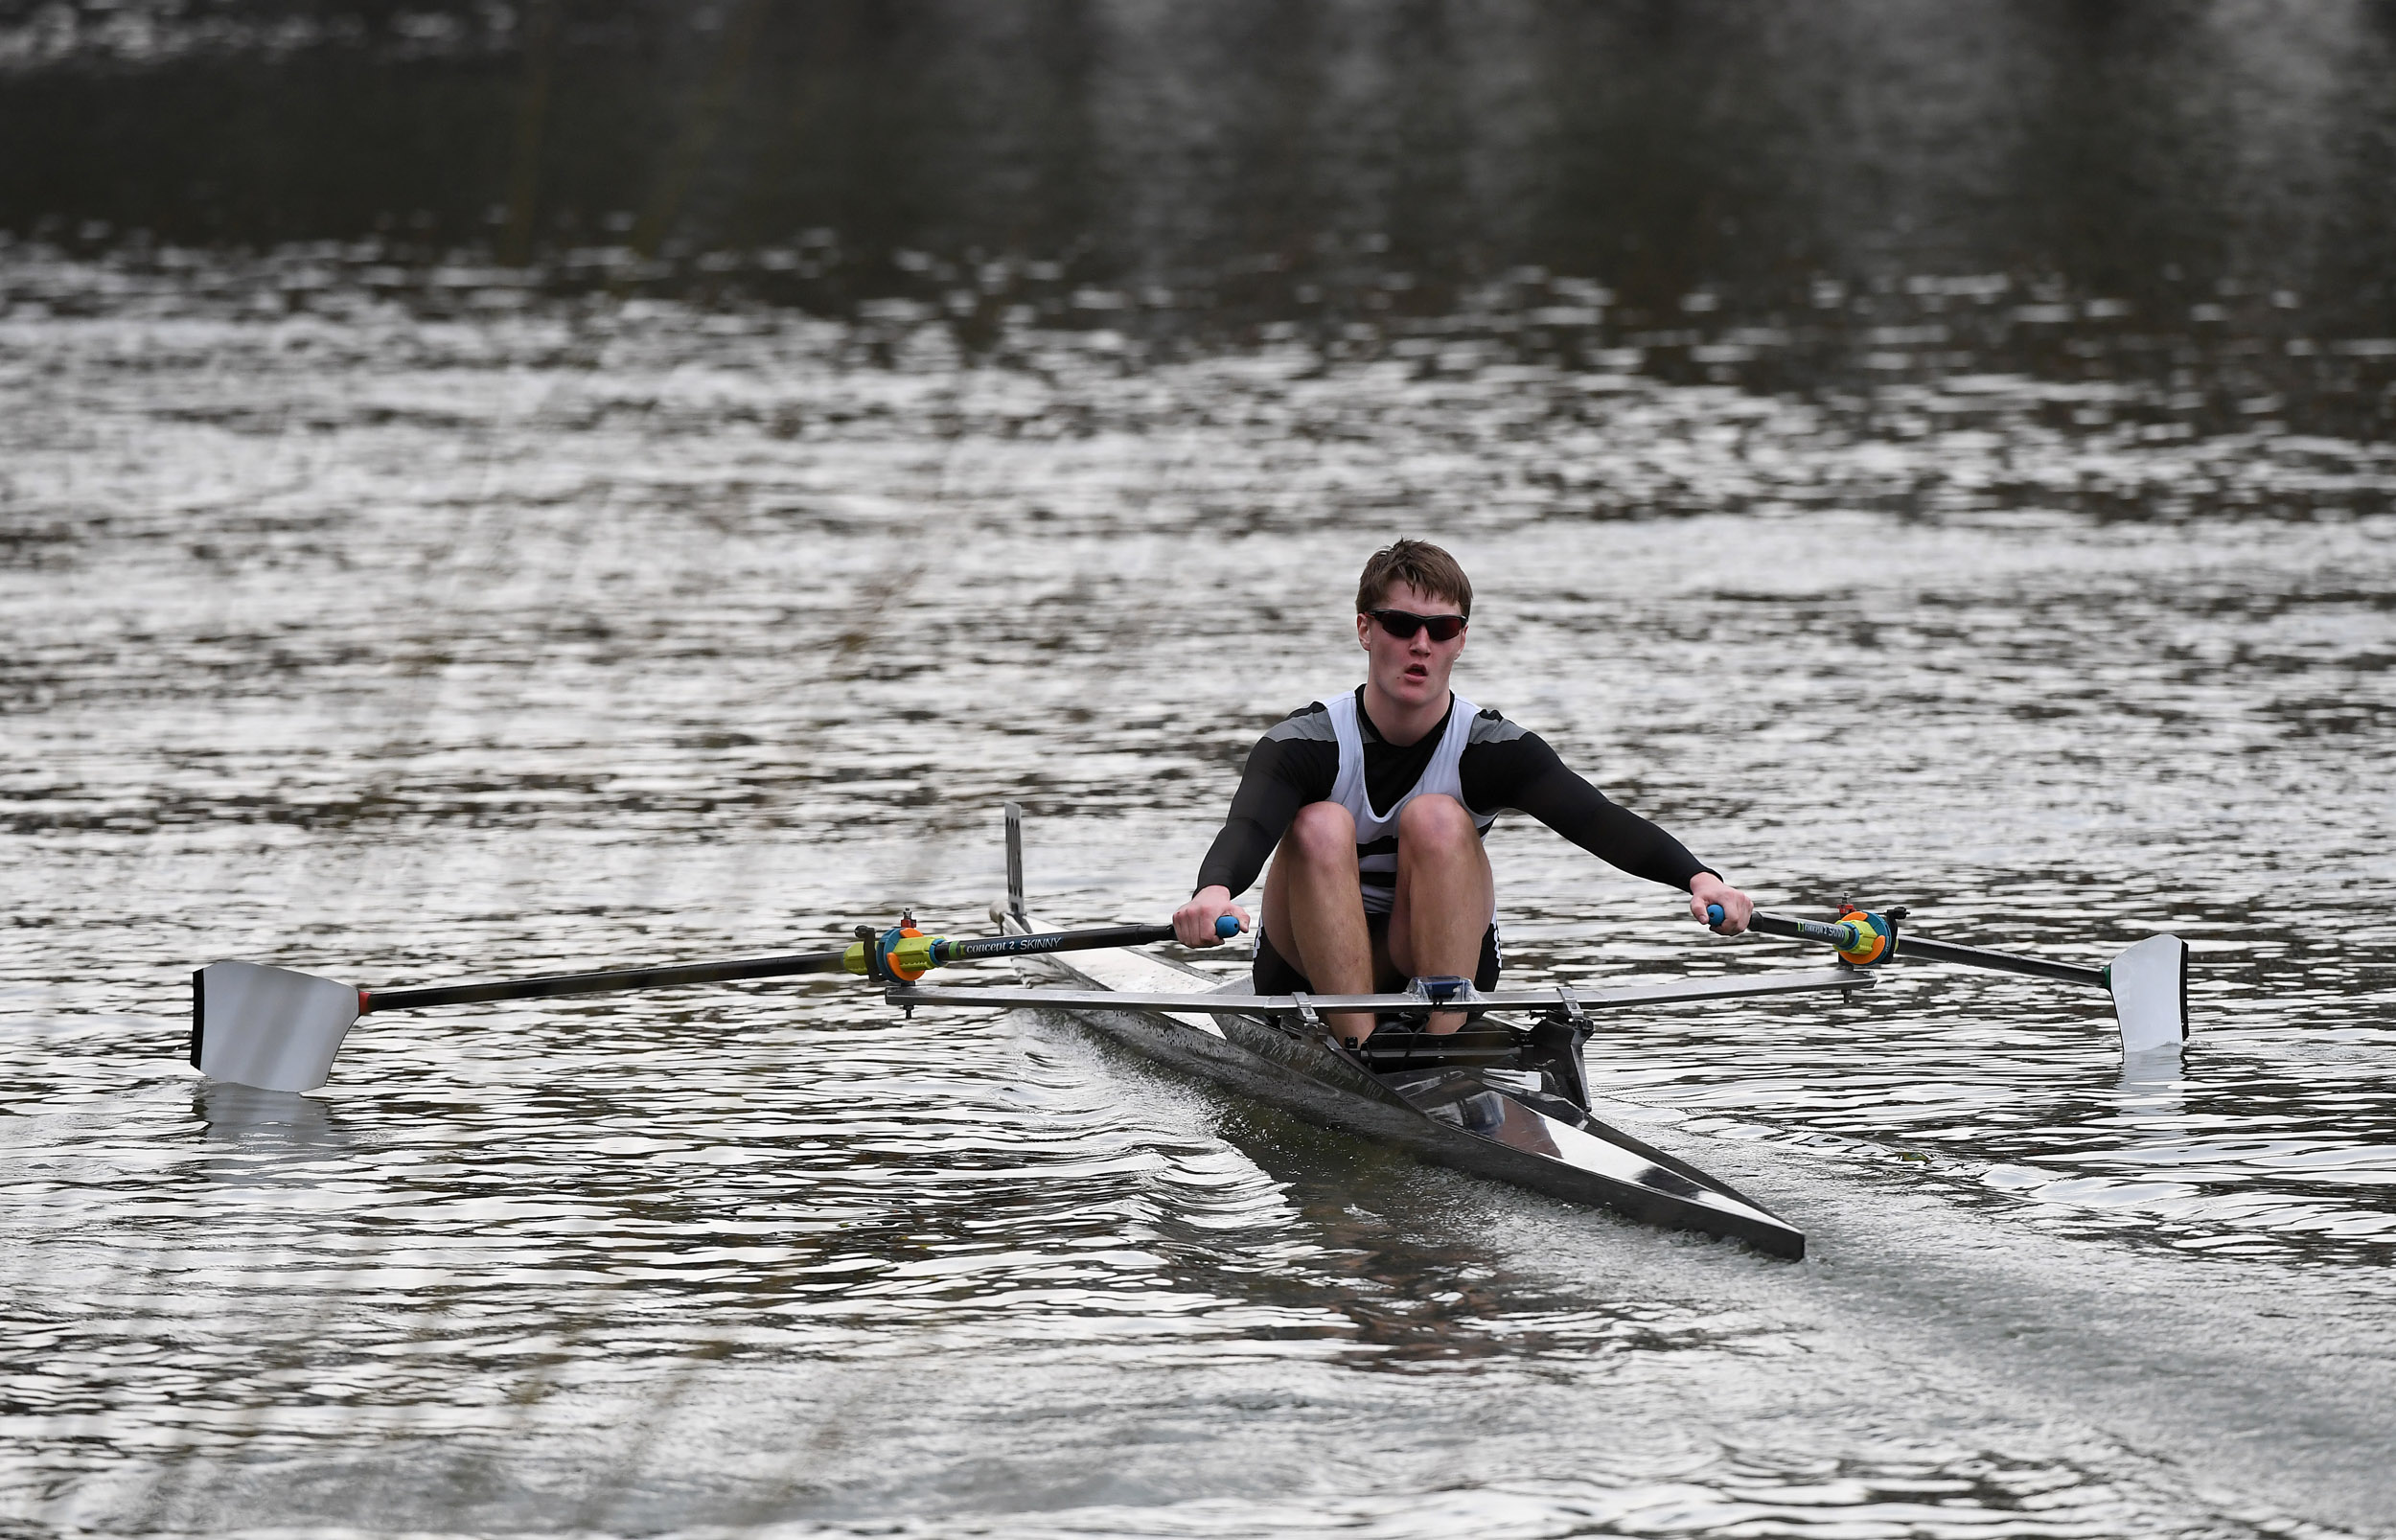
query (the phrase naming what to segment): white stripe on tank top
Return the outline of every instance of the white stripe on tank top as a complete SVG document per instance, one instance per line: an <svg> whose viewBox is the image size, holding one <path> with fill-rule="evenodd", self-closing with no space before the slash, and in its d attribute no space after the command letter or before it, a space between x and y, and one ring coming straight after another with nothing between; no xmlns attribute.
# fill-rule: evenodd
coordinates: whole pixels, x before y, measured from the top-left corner
<svg viewBox="0 0 2396 1540"><path fill-rule="evenodd" d="M1338 769L1329 800L1344 806L1354 820L1362 894L1367 913L1385 914L1393 909L1396 865L1394 843L1403 808L1416 797L1426 794L1445 794L1464 807L1483 835L1495 820L1495 813L1483 815L1466 804L1461 787L1460 758L1470 740L1478 706L1453 694L1442 739L1415 785L1385 812L1371 807L1364 767L1364 742L1356 696L1351 692L1321 699L1336 733ZM1491 922L1496 918L1493 894ZM1376 843L1385 847L1368 854Z"/></svg>

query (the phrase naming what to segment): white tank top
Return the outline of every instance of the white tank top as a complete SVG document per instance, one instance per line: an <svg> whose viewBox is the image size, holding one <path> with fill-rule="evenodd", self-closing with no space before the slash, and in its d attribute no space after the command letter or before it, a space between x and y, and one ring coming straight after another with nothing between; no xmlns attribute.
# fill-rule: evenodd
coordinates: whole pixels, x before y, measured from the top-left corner
<svg viewBox="0 0 2396 1540"><path fill-rule="evenodd" d="M1444 794L1465 807L1477 830L1485 834L1495 820L1495 812L1485 816L1470 809L1462 793L1460 760L1470 740L1478 706L1461 697L1453 695L1441 740L1416 784L1385 811L1371 806L1364 766L1364 742L1356 696L1351 692L1321 699L1336 733L1339 764L1330 799L1346 808L1354 821L1362 897L1368 913L1388 914L1394 906L1398 825L1403 809L1417 795Z"/></svg>

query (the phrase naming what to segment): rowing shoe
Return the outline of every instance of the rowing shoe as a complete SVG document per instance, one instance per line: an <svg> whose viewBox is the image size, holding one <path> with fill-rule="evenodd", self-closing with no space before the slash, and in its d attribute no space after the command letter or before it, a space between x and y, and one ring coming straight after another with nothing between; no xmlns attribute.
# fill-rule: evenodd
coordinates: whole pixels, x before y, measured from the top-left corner
<svg viewBox="0 0 2396 1540"><path fill-rule="evenodd" d="M924 934L907 918L884 932L859 926L858 940L844 949L712 962L540 976L520 979L401 989L367 989L305 973L241 961L216 962L194 971L190 1063L210 1077L274 1091L305 1092L324 1085L346 1034L358 1018L372 1012L649 989L833 973L868 977L888 988L906 989L933 968L964 961L1155 944L1175 938L1171 925L1112 927L1081 931L960 939ZM1225 915L1215 923L1218 936L1237 934L1238 920Z"/></svg>
<svg viewBox="0 0 2396 1540"><path fill-rule="evenodd" d="M1748 928L1761 933L1830 945L1849 966L1870 969L1901 955L2105 988L2112 1000L2126 1057L2178 1046L2188 1036L2186 1002L2187 944L2170 933L2152 936L2124 950L2100 968L1925 939L1900 931L1907 911L1900 907L1877 912L1843 904L1838 918L1831 922L1790 919L1758 912L1751 916ZM1721 905L1707 906L1708 924L1717 930L1725 919Z"/></svg>

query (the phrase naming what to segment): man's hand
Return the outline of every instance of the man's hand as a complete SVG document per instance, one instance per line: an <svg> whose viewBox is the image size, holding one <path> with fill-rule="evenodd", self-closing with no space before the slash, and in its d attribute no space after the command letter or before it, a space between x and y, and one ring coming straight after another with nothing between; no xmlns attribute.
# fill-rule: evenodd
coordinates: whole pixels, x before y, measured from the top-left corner
<svg viewBox="0 0 2396 1540"><path fill-rule="evenodd" d="M1248 912L1233 903L1228 889L1215 885L1202 889L1174 913L1173 924L1177 939L1186 945L1210 947L1222 943L1215 931L1215 922L1220 915L1229 914L1236 917L1243 932L1252 927Z"/></svg>
<svg viewBox="0 0 2396 1540"><path fill-rule="evenodd" d="M1724 911L1724 918L1719 930L1722 933L1739 934L1746 929L1753 910L1752 902L1742 893L1713 874L1700 872L1691 882L1691 911L1700 924L1708 924L1707 906L1717 903Z"/></svg>

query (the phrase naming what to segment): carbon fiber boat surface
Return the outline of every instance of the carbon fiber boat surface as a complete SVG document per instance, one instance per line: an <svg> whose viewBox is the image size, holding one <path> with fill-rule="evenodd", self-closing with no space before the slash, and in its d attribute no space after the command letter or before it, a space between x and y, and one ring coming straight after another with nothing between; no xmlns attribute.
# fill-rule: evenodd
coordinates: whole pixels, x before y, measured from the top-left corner
<svg viewBox="0 0 2396 1540"><path fill-rule="evenodd" d="M1074 986L1065 1013L1144 1056L1206 1078L1317 1123L1397 1146L1432 1162L1659 1226L1736 1239L1776 1257L1803 1258L1804 1233L1722 1181L1599 1120L1589 1113L1581 1032L1553 1017L1525 1026L1484 1016L1471 1029L1444 1037L1382 1031L1362 1054L1338 1046L1318 1024L1211 1009L1207 995L1247 996L1244 979L1215 991L1213 978L1140 951L1042 958L1042 966ZM1090 990L1142 994L1189 992L1190 1009L1106 1008L1086 998ZM1028 916L1009 915L1008 926L1030 925Z"/></svg>

